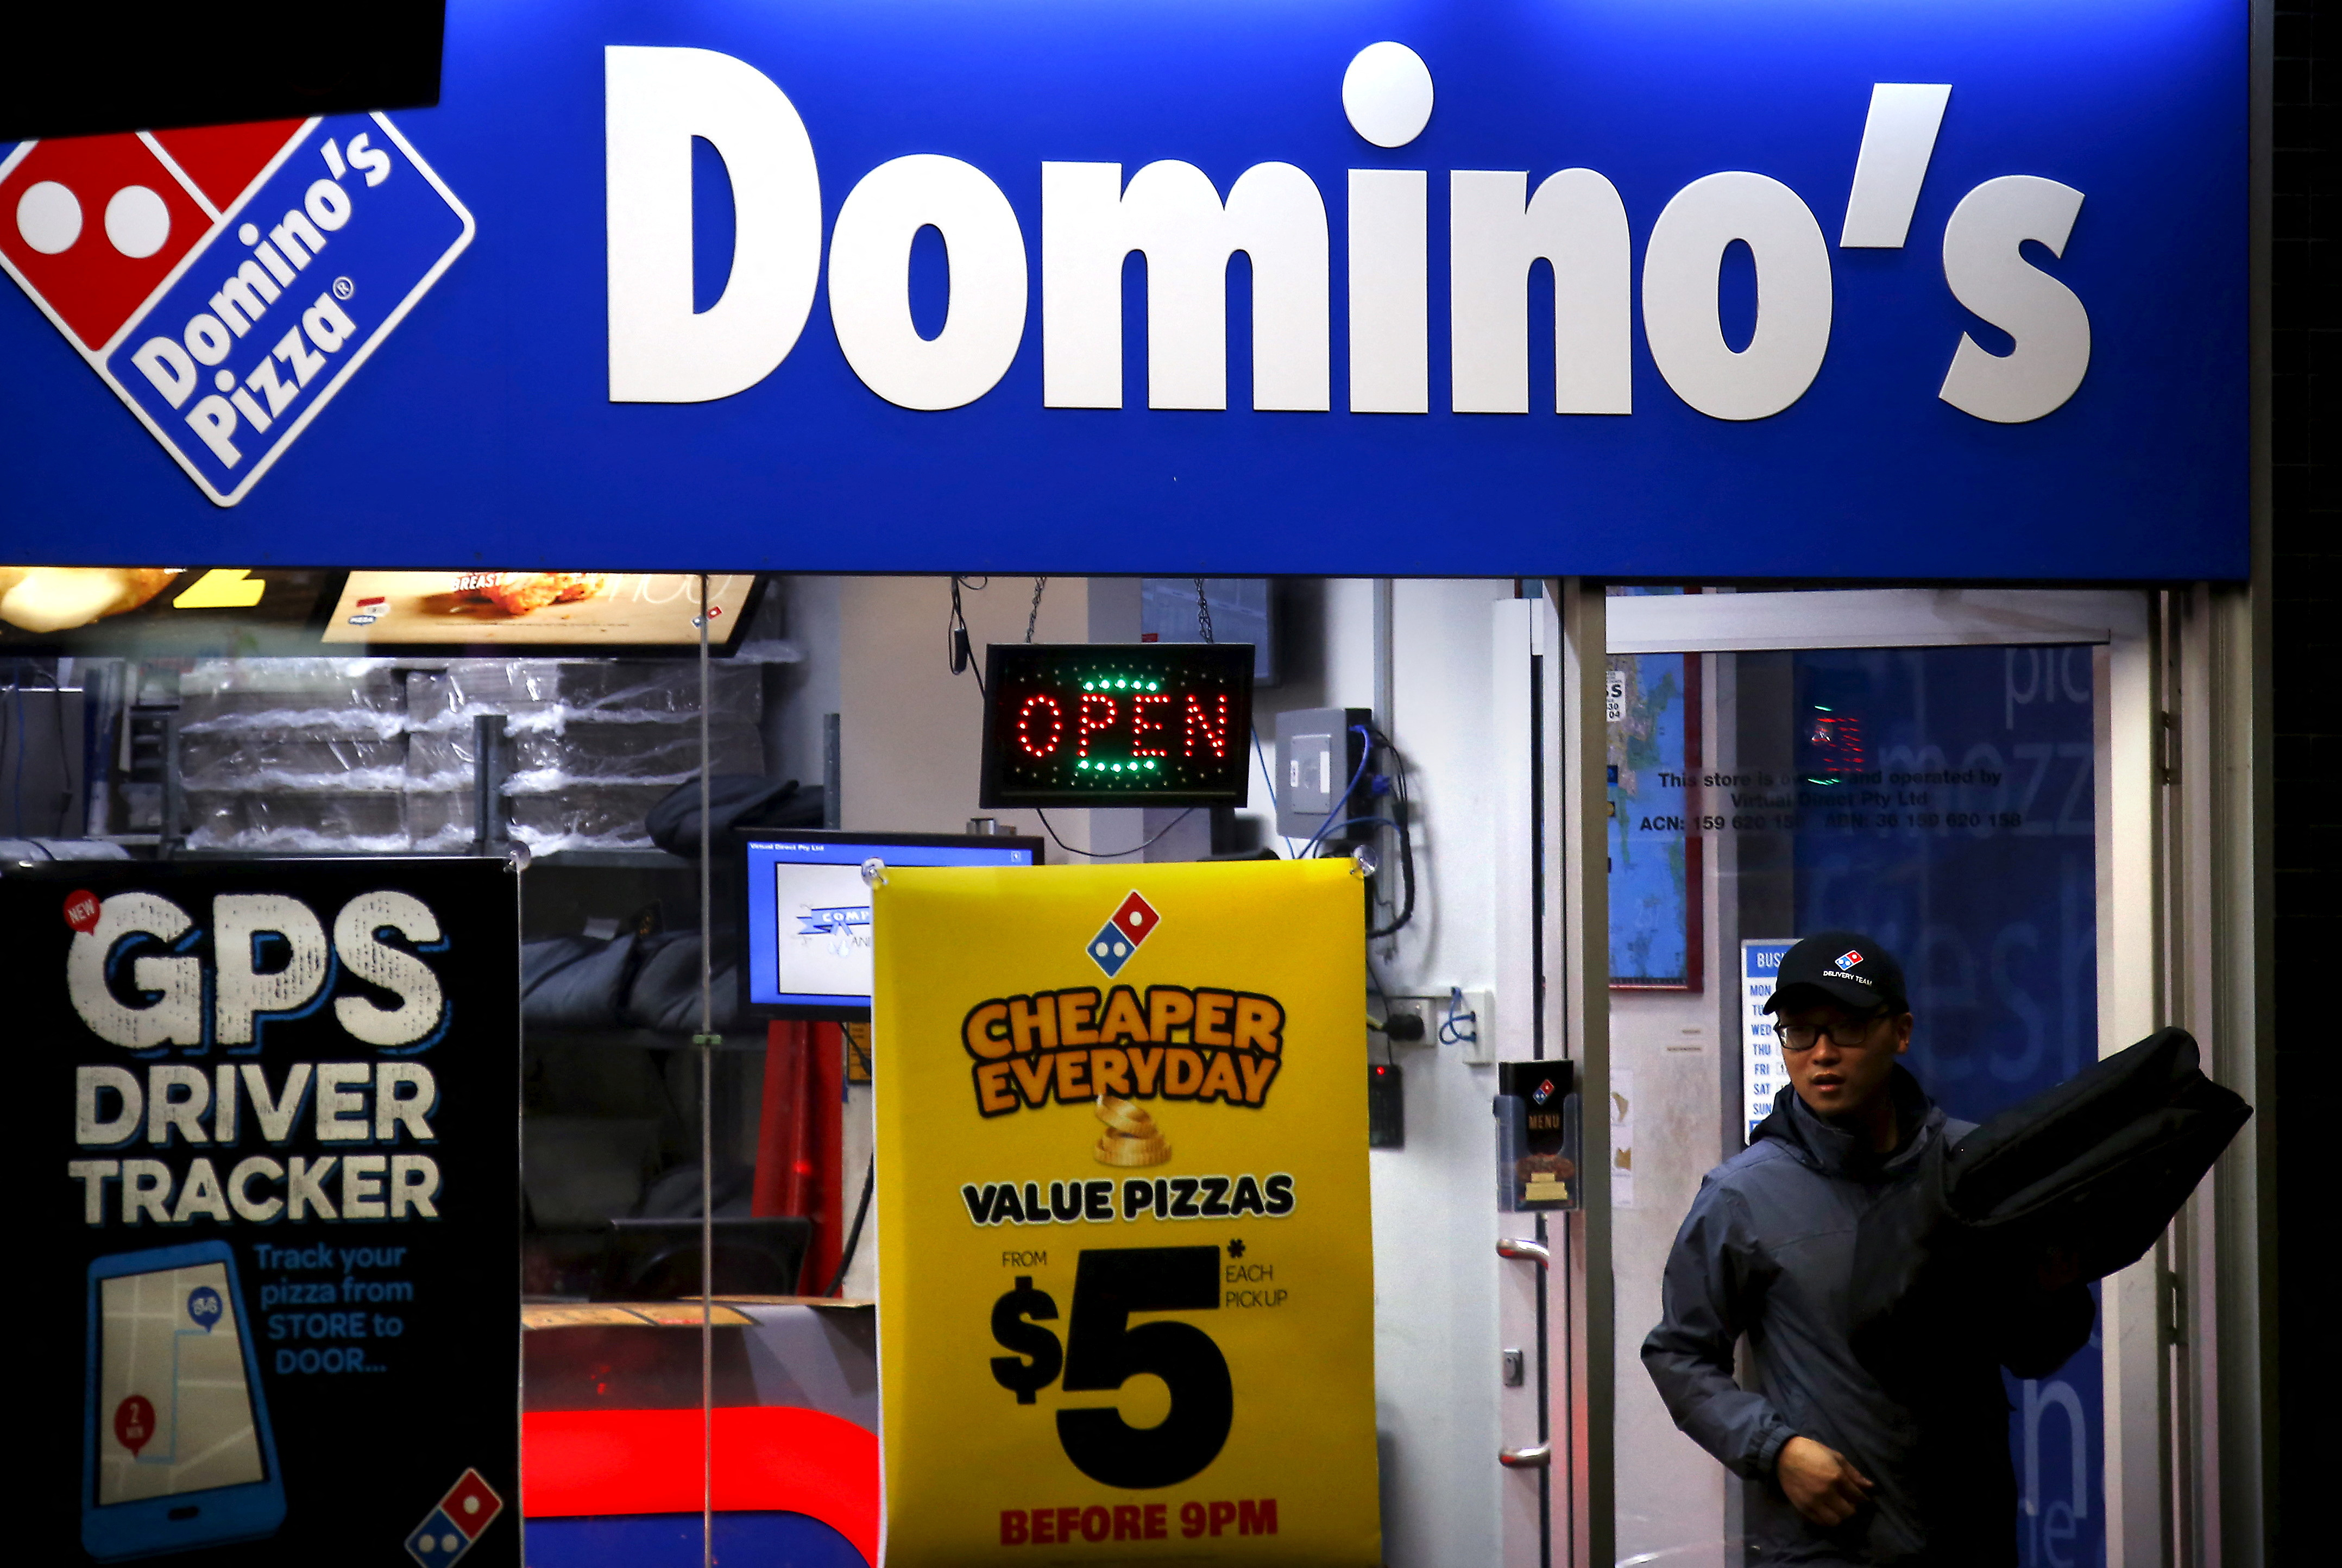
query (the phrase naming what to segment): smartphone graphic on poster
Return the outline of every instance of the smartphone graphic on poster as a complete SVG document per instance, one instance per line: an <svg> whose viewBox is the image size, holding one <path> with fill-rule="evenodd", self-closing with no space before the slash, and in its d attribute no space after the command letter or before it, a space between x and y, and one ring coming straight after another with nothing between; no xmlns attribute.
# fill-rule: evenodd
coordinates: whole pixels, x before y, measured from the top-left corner
<svg viewBox="0 0 2342 1568"><path fill-rule="evenodd" d="M82 1541L89 1555L103 1562L166 1553L270 1536L285 1521L285 1500L233 1253L225 1243L211 1241L102 1256L89 1264Z"/></svg>

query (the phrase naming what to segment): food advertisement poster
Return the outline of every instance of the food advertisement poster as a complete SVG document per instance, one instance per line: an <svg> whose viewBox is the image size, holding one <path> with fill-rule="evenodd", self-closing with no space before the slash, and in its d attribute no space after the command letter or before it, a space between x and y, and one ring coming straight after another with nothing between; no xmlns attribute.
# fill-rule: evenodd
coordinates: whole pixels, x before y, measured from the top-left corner
<svg viewBox="0 0 2342 1568"><path fill-rule="evenodd" d="M886 1558L896 1568L1036 1562L1379 1563L1374 1409L1373 1307L1363 1029L1363 885L1347 859L1272 864L1007 868L887 868L873 892L876 974L874 1016Z"/></svg>
<svg viewBox="0 0 2342 1568"><path fill-rule="evenodd" d="M377 648L513 647L606 652L619 649L681 646L698 643L699 576L675 573L353 571L322 634L325 644L364 644ZM710 574L708 640L714 648L727 649L753 607L755 574Z"/></svg>
<svg viewBox="0 0 2342 1568"><path fill-rule="evenodd" d="M315 642L313 620L343 573L292 568L98 567L0 566L0 651L25 652L53 650L76 655L110 654L207 657L305 652Z"/></svg>
<svg viewBox="0 0 2342 1568"><path fill-rule="evenodd" d="M33 1427L52 1436L21 1451L16 1494L33 1522L25 1560L53 1564L156 1559L190 1567L518 1565L517 875L505 861L355 859L178 865L76 862L0 874L0 901L35 1138L23 1144L19 1184L35 1215L20 1320L50 1328L46 1347L20 1357Z"/></svg>

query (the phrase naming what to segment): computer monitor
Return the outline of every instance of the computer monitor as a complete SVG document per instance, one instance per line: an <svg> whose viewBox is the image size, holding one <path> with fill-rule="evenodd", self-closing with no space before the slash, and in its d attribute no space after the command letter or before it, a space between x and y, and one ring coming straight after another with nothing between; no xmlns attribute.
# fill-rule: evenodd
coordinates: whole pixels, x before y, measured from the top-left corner
<svg viewBox="0 0 2342 1568"><path fill-rule="evenodd" d="M891 866L1017 866L1042 863L1042 841L1022 836L847 833L770 830L743 835L746 961L741 967L744 1004L768 1016L856 1017L868 1014L873 984L871 901L860 867L874 857Z"/></svg>

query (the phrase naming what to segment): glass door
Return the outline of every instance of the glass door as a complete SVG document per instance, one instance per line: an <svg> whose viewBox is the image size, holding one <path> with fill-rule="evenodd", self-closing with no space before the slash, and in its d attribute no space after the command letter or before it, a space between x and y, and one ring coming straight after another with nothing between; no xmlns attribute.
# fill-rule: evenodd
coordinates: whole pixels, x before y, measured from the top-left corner
<svg viewBox="0 0 2342 1568"><path fill-rule="evenodd" d="M1787 944L1815 931L1860 931L1901 959L1916 1023L1906 1066L1951 1118L1976 1123L2078 1072L2132 1024L2102 1002L2125 964L2100 910L2147 836L2118 824L2117 736L2152 715L2119 713L2120 674L2145 657L2147 605L2143 594L1991 592L1692 593L1630 588L1606 599L1606 774L1609 900L1609 1076L1616 1563L1740 1565L1783 1516L1784 1501L1733 1475L1676 1427L1639 1354L1660 1313L1660 1273L1706 1174L1740 1153L1787 1084L1762 1004ZM2107 1327L2119 1314L2103 1310L2087 1344L2042 1377L2006 1380L2020 1563L2063 1568L2108 1562L2108 1411ZM1754 1386L1743 1341L1740 1382Z"/></svg>

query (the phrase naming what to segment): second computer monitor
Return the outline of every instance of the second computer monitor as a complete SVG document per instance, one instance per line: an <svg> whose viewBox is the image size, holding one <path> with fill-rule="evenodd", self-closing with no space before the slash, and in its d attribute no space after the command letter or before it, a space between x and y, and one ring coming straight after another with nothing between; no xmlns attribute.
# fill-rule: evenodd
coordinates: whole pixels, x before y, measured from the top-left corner
<svg viewBox="0 0 2342 1568"><path fill-rule="evenodd" d="M750 1009L771 1015L850 1017L867 1014L873 984L871 894L862 876L863 864L875 858L890 866L1019 866L1041 863L1041 840L1013 836L798 832L754 834L744 842L746 953L743 1000Z"/></svg>

